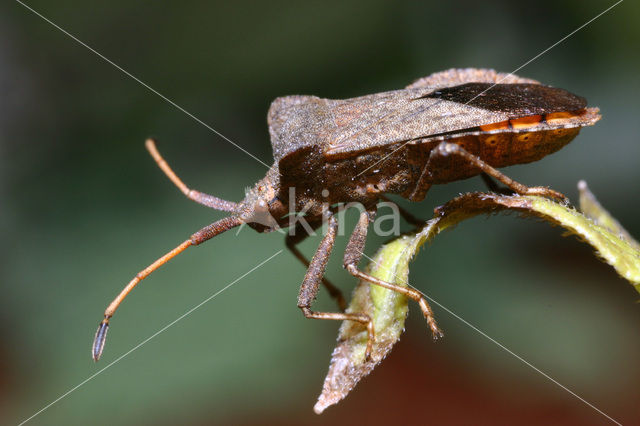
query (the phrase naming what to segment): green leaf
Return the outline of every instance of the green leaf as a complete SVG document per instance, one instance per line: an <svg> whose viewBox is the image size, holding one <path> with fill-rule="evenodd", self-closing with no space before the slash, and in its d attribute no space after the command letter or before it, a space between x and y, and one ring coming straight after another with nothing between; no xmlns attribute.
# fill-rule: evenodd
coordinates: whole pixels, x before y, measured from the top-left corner
<svg viewBox="0 0 640 426"><path fill-rule="evenodd" d="M538 196L504 195L474 192L462 195L437 208L434 216L419 232L399 237L380 248L366 269L369 274L377 278L402 286L408 286L408 264L423 244L444 230L454 226L466 219L481 214L490 214L502 211L515 211L526 217L538 217L554 225L561 226L593 247L599 257L609 264L640 292L640 246L616 220L601 206L582 180L579 184L581 213L569 205ZM367 336L366 328L358 323L346 321L342 324L322 392L314 409L317 414L344 398L359 381L373 370L391 350L400 337L408 310L408 301L405 296L361 280L354 292L347 312L362 312L368 314L374 322L376 337L370 359L365 359Z"/></svg>
<svg viewBox="0 0 640 426"><path fill-rule="evenodd" d="M366 361L365 356L368 335L366 328L362 324L350 321L344 321L339 332L338 343L333 353L330 369L323 386L323 390L313 410L319 414L327 407L336 403L346 396L359 380L370 373L375 367L389 352L402 333L408 309L408 298L401 294L361 280L353 293L347 312L365 312L373 319L376 337L370 358ZM402 236L384 245L378 252L365 271L374 277L403 286L407 285L409 262L414 253L415 236Z"/></svg>

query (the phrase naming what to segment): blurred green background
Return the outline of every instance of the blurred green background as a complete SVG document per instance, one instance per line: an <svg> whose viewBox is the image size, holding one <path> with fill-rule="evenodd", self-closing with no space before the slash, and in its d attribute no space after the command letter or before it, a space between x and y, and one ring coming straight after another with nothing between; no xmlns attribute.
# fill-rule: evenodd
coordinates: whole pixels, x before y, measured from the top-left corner
<svg viewBox="0 0 640 426"><path fill-rule="evenodd" d="M241 200L245 189L265 174L264 167L16 2L0 5L0 286L0 424L19 423L284 246L281 234L262 235L245 228L237 237L232 231L173 260L138 287L121 307L113 322L103 359L96 365L90 358L90 344L104 308L135 273L196 230L223 215L186 200L157 169L142 146L146 136L155 135L166 158L189 186L231 200ZM338 406L317 417L312 410L326 371L339 324L304 319L295 303L304 268L286 250L216 298L35 417L29 424L354 424L422 423L443 424L607 424L607 419L440 308L434 308L446 338L433 344L418 308L413 305L405 336L384 363ZM273 98L291 93L343 98L400 88L419 77L451 67L488 67L510 72L614 3L601 1L391 2L261 2L35 1L27 4L270 165L272 161L265 114ZM623 424L640 423L637 395L640 372L640 310L636 291L593 255L589 247L540 222L508 216L472 219L435 240L413 263L410 279L414 285ZM636 237L640 236L639 4L627 0L517 73L575 92L601 108L603 119L561 151L537 163L509 168L507 174L529 185L550 185L577 201L576 181L584 178L601 201ZM423 203L402 205L426 219L437 206L462 191L485 189L479 178L434 188ZM341 238L327 275L348 294L356 282L340 268ZM323 292L315 306L330 311L334 305ZM366 251L370 256L384 240L370 237ZM310 255L319 241L315 238L301 246Z"/></svg>

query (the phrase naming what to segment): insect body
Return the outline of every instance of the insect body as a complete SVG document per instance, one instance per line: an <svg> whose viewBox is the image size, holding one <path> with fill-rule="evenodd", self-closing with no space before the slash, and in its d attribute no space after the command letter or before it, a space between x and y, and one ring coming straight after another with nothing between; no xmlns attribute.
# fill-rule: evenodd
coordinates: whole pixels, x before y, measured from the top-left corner
<svg viewBox="0 0 640 426"><path fill-rule="evenodd" d="M92 355L97 362L102 352L109 322L120 303L139 282L164 263L190 246L199 244L225 231L245 223L261 233L289 226L288 210L304 211L309 227L316 228L326 222L327 230L312 260L308 261L295 246L308 235L303 226L295 225L286 238L286 245L308 268L299 293L298 306L307 318L357 321L365 325L369 334L367 356L370 352L375 335L372 320L364 313L316 312L310 308L322 282L344 310L344 300L336 288L322 277L335 241L337 226L335 203L360 202L364 209L345 249L343 265L353 276L404 294L418 303L435 337L441 335L428 304L418 291L382 281L360 271L357 267L364 247L368 227L375 217L377 202L387 193L399 194L412 201L422 201L430 186L467 178L482 173L492 176L517 193L563 198L562 194L544 187L528 187L512 180L495 168L535 161L561 148L573 139L582 127L594 124L600 117L597 108L587 108L585 99L563 90L542 85L536 81L482 69L452 69L420 79L404 89L344 100L331 100L310 96L290 96L276 99L269 110L268 120L275 162L264 178L248 191L243 201L235 203L189 189L175 174L159 154L152 139L147 141L147 147L160 167L188 198L214 209L230 212L229 216L202 229L138 274L107 308L94 340Z"/></svg>

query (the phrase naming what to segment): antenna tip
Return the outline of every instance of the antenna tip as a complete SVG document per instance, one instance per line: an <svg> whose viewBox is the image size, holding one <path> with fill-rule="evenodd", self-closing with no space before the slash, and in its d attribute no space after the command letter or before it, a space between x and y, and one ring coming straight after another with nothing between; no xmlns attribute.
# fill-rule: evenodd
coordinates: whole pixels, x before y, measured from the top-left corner
<svg viewBox="0 0 640 426"><path fill-rule="evenodd" d="M145 147L146 145L147 149L155 149L156 142L154 138L150 137L148 138L147 138L145 142Z"/></svg>
<svg viewBox="0 0 640 426"><path fill-rule="evenodd" d="M105 318L99 325L95 335L94 340L92 347L92 356L95 362L99 360L101 356L103 351L107 333L109 325L108 318Z"/></svg>

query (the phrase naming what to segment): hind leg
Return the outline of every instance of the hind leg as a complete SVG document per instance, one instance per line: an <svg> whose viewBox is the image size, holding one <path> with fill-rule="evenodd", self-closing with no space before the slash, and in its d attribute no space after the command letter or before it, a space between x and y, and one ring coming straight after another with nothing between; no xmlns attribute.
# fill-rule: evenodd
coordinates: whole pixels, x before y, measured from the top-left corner
<svg viewBox="0 0 640 426"><path fill-rule="evenodd" d="M431 151L429 159L425 168L429 173L431 178L438 177L438 167L430 166L430 164L436 163L443 158L451 155L458 156L474 166L482 172L494 178L505 185L513 191L522 195L531 195L542 196L557 199L561 201L566 201L566 197L562 194L556 191L546 187L529 187L518 182L510 178L485 162L477 156L470 153L455 143L442 142Z"/></svg>

